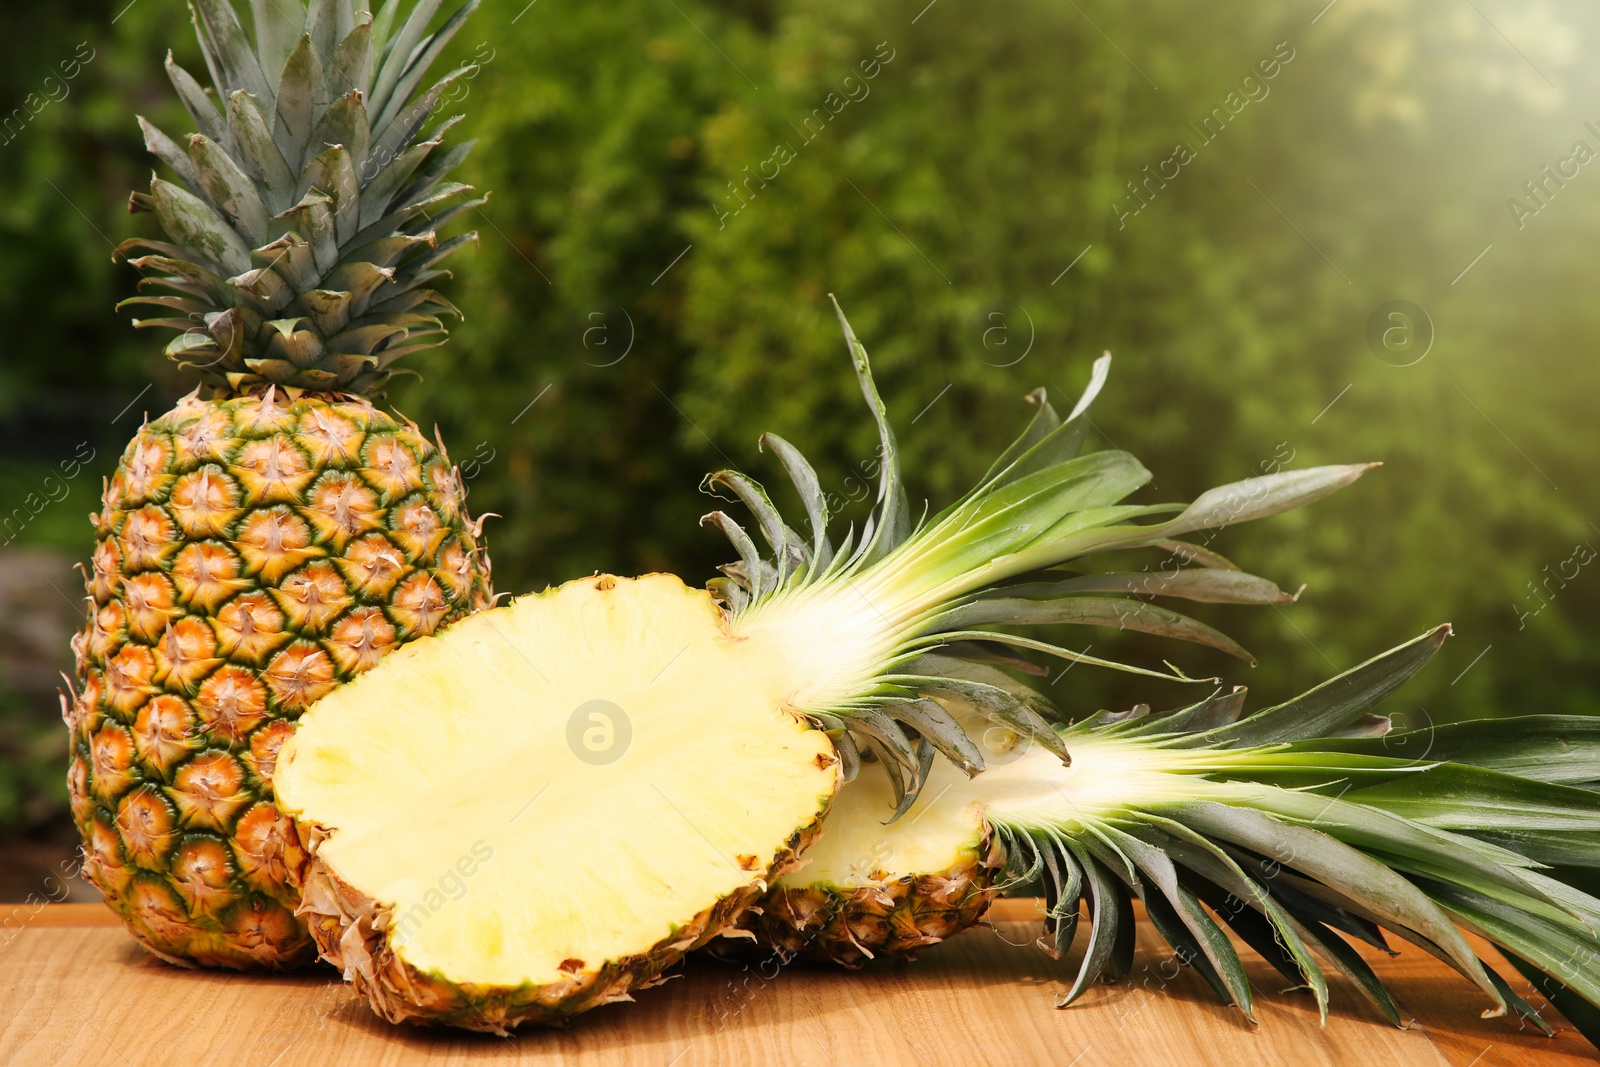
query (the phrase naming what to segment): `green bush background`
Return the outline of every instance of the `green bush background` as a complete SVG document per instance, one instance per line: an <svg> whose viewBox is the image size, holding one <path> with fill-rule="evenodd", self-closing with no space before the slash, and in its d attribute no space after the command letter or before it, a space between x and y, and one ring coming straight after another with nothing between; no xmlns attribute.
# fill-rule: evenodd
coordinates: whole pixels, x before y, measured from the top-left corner
<svg viewBox="0 0 1600 1067"><path fill-rule="evenodd" d="M1423 4L1420 0L1242 3L875 2L490 0L453 51L488 57L464 102L466 135L480 139L464 179L494 192L450 292L466 315L450 346L420 359L391 402L423 424L438 423L489 525L498 588L518 592L594 571L672 570L698 581L729 553L696 519L711 503L695 490L700 474L730 462L779 482L754 439L774 429L812 454L830 491L852 498L875 441L825 297L837 293L871 352L900 433L913 492L938 505L966 487L1027 416L1021 397L1038 384L1069 405L1101 350L1115 353L1111 384L1095 414L1103 441L1137 452L1157 475L1148 499L1181 499L1293 455L1293 465L1381 458L1387 466L1327 503L1223 535L1218 548L1306 596L1288 609L1205 611L1261 656L1254 670L1195 651L1097 634L1095 652L1159 657L1250 684L1261 699L1279 698L1447 619L1459 635L1390 708L1408 724L1542 711L1596 712L1597 567L1555 578L1579 545L1599 543L1595 257L1600 225L1600 168L1584 167L1519 226L1506 202L1583 140L1598 149L1600 69L1584 61L1600 38L1600 15L1576 3ZM159 67L166 48L194 59L186 12L175 0L8 7L0 15L0 108L19 106L84 41L96 52L69 89L0 149L0 509L10 511L85 440L99 459L18 541L86 558L90 531L82 518L141 411L159 412L188 387L111 305L133 290L133 271L110 261L113 243L150 225L121 206L150 175L132 114L183 128ZM13 709L0 736L0 821L19 819L21 783L52 780L47 725ZM1421 362L1379 358L1365 339L1374 309L1399 298L1425 307L1437 336ZM1076 710L1181 699L1170 687L1075 669L1056 695ZM1275 49L1294 56L1209 144L1192 128ZM1115 204L1182 141L1197 154L1138 214L1119 221ZM734 216L731 190L785 145L793 156ZM820 107L828 121L809 141L799 127ZM858 65L876 54L893 56L866 82Z"/></svg>

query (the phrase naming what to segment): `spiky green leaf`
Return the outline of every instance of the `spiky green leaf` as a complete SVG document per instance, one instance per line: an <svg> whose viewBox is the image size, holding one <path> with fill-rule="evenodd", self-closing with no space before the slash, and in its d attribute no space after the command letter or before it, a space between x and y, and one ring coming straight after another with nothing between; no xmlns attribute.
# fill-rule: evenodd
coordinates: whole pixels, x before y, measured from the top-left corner
<svg viewBox="0 0 1600 1067"><path fill-rule="evenodd" d="M1528 715L1510 719L1493 719L1432 726L1375 739L1297 742L1295 749L1346 752L1405 759L1454 761L1541 781L1578 785L1600 782L1600 718L1584 716Z"/></svg>
<svg viewBox="0 0 1600 1067"><path fill-rule="evenodd" d="M273 91L262 71L259 60L230 0L190 0L190 9L194 15L208 65L212 70L217 89L221 93L243 90L262 100L267 107L271 106Z"/></svg>
<svg viewBox="0 0 1600 1067"><path fill-rule="evenodd" d="M203 263L226 275L239 273L250 268L250 248L228 222L203 200L174 184L156 178L152 183L152 193L156 212L165 231L182 247Z"/></svg>
<svg viewBox="0 0 1600 1067"><path fill-rule="evenodd" d="M382 110L375 127L382 128L392 122L420 84L428 69L459 31L467 19L480 6L481 0L469 0L453 13L439 29L424 40L408 60L406 67L398 74L381 105L374 101Z"/></svg>
<svg viewBox="0 0 1600 1067"><path fill-rule="evenodd" d="M235 157L241 168L254 182L269 210L276 214L288 209L293 203L296 178L272 134L265 117L253 99L246 93L238 92L228 98L228 121L227 132Z"/></svg>
<svg viewBox="0 0 1600 1067"><path fill-rule="evenodd" d="M221 146L202 135L193 135L188 143L192 177L197 188L252 247L267 243L269 211L255 185Z"/></svg>
<svg viewBox="0 0 1600 1067"><path fill-rule="evenodd" d="M1325 735L1360 717L1400 687L1432 658L1451 631L1447 625L1437 627L1401 646L1380 655L1283 704L1255 713L1239 722L1196 737L1193 743L1216 743L1242 747L1294 741Z"/></svg>
<svg viewBox="0 0 1600 1067"><path fill-rule="evenodd" d="M381 113L387 109L395 87L409 65L415 49L424 40L427 26L442 5L444 0L417 0L405 21L392 38L388 37L388 28L394 18L399 5L392 0L379 12L376 29L385 31L373 39L384 41L384 50L373 87L370 106L375 114Z"/></svg>

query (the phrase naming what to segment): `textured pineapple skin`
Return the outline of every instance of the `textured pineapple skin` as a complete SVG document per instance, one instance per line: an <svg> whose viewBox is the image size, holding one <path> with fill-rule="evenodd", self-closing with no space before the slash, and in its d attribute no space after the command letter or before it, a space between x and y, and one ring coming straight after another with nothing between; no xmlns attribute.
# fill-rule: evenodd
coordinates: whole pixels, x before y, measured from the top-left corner
<svg viewBox="0 0 1600 1067"><path fill-rule="evenodd" d="M296 877L305 853L292 822L273 806L272 778L278 752L302 711L324 693L369 668L389 651L491 603L489 564L455 471L441 447L361 398L258 389L251 395L206 402L193 395L141 430L130 443L94 517L97 545L87 577L89 620L74 642L78 686L62 709L72 739L68 775L72 811L84 843L83 871L146 949L172 963L210 967L283 969L314 961L317 946L295 911L301 899Z"/></svg>
<svg viewBox="0 0 1600 1067"><path fill-rule="evenodd" d="M299 851L300 866L297 880L304 888L300 913L306 917L322 957L340 969L377 1015L393 1023L444 1025L504 1035L523 1024L564 1025L577 1014L609 1003L632 1000L631 993L666 982L666 971L691 952L732 928L765 893L770 882L798 864L797 856L821 833L821 818L795 831L766 872L677 927L674 935L637 954L609 961L594 974L575 973L563 982L514 987L463 983L417 969L398 955L388 941L391 910L348 884L315 854L323 833L315 825L296 824L307 847Z"/></svg>
<svg viewBox="0 0 1600 1067"><path fill-rule="evenodd" d="M954 865L944 871L910 875L863 887L843 887L819 883L777 887L743 917L737 927L754 937L753 947L784 960L798 958L829 962L856 969L870 959L883 956L907 956L962 932L979 921L999 891L995 885L1003 857L991 836L975 851L965 851ZM747 955L751 941L727 939L718 943L718 955Z"/></svg>

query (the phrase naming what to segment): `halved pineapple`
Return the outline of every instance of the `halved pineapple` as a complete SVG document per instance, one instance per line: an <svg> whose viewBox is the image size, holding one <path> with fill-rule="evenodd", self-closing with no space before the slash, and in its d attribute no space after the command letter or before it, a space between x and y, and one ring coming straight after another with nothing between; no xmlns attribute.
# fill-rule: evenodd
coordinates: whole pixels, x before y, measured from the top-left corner
<svg viewBox="0 0 1600 1067"><path fill-rule="evenodd" d="M831 742L785 703L793 681L785 660L756 652L731 632L712 598L669 575L631 580L598 575L471 617L440 639L399 650L386 670L366 675L322 701L281 755L277 779L279 802L311 832L303 897L320 945L394 1021L415 1014L414 998L461 1026L497 1029L528 1019L549 1020L627 995L719 929L793 859L835 791L838 769Z"/></svg>
<svg viewBox="0 0 1600 1067"><path fill-rule="evenodd" d="M805 851L801 865L777 878L771 891L741 918L736 929L709 946L715 955L737 958L771 954L831 961L852 967L878 956L908 955L952 936L978 922L999 892L1005 854L985 814L985 789L994 789L1005 772L993 759L998 753L987 741L1000 727L975 736L988 767L971 780L947 762L933 764L920 797L900 820L888 821L900 803L889 775L875 763L863 767L858 777L844 786L825 819L825 833ZM1033 749L1028 758L1061 770L1061 761L1040 747Z"/></svg>
<svg viewBox="0 0 1600 1067"><path fill-rule="evenodd" d="M843 788L827 816L823 836L805 852L801 866L777 879L771 892L739 924L764 949L856 966L875 956L906 955L955 935L978 921L993 899L1007 889L1006 860L1016 861L1016 848L1006 848L1006 838L1033 829L1078 834L1085 824L1174 799L1194 799L1196 786L1182 775L1206 762L1188 755L1086 734L1070 735L1071 764L1067 766L1046 749L1003 728L965 720L985 759L986 771L969 779L945 764L932 767L920 795L898 819L892 817L901 804L889 775L873 764ZM735 952L743 946L736 942L718 949Z"/></svg>
<svg viewBox="0 0 1600 1067"><path fill-rule="evenodd" d="M1244 691L1222 692L1174 713L1093 716L1060 731L1074 758L1069 767L1025 739L985 732L987 771L969 781L939 766L901 819L891 777L873 765L841 790L803 867L785 874L715 951L826 959L855 967L872 956L907 955L970 927L999 892L1046 897L1044 948L1061 957L1085 926L1089 942L1064 1006L1104 977L1122 978L1133 968L1132 900L1137 897L1180 961L1194 967L1222 999L1252 1017L1253 991L1227 929L1313 998L1325 1019L1331 999L1325 968L1340 972L1396 1026L1403 1016L1378 975L1353 948L1352 939L1388 949L1385 932L1422 947L1478 985L1494 1005L1551 1034L1551 1026L1461 936L1462 927L1489 939L1590 1040L1600 1044L1600 900L1570 884L1567 867L1600 867L1600 797L1595 793L1600 725L1584 717L1545 716L1461 724L1396 735L1370 710L1428 662L1450 630L1441 626L1284 704L1242 718Z"/></svg>

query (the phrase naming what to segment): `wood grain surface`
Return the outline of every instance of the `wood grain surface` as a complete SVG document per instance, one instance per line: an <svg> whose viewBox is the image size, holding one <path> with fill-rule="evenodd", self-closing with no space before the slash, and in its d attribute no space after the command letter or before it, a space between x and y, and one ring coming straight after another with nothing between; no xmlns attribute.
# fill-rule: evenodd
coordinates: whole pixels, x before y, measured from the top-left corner
<svg viewBox="0 0 1600 1067"><path fill-rule="evenodd" d="M1280 992L1285 982L1265 964L1247 954L1259 1026L1221 1004L1189 969L1178 971L1153 929L1141 922L1137 960L1129 982L1098 987L1069 1009L1053 1008L1069 983L1075 958L1058 963L1027 943L1038 934L1036 901L1010 901L996 907L991 928L975 929L910 961L886 961L856 973L795 962L774 974L707 959L691 960L680 978L641 994L637 1004L600 1008L564 1030L530 1030L509 1039L390 1025L379 1019L327 967L282 977L181 970L147 957L99 904L0 908L0 1065L305 1065L504 1064L682 1067L779 1063L890 1066L1055 1065L1427 1065L1439 1067L1594 1064L1600 1056L1569 1028L1548 1039L1510 1018L1483 1019L1481 995L1443 965L1410 946L1394 959L1369 952L1410 1022L1404 1031L1389 1026L1344 981L1330 977L1335 1004L1324 1027L1308 994ZM1513 984L1542 1007L1525 982Z"/></svg>

